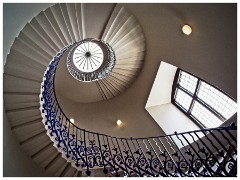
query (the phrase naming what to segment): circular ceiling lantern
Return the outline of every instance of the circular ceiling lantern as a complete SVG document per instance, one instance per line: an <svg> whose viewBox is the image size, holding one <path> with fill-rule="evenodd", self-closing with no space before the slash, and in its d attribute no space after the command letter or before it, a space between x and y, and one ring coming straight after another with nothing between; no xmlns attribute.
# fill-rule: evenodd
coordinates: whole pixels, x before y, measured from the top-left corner
<svg viewBox="0 0 240 180"><path fill-rule="evenodd" d="M192 27L186 24L186 26L185 24L182 28L183 33L186 35L190 35L192 32Z"/></svg>
<svg viewBox="0 0 240 180"><path fill-rule="evenodd" d="M76 79L80 81L89 82L94 81L105 78L105 77L109 75L114 67L116 60L115 54L111 46L103 41L102 40L92 39L89 38L81 41L77 43L77 45L72 48L68 55L67 62L67 67L70 74Z"/></svg>

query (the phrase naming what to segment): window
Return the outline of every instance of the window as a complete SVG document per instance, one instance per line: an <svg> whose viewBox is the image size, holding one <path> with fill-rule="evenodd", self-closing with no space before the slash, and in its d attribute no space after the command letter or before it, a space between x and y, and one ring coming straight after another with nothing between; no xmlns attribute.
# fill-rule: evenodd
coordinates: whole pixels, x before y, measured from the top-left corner
<svg viewBox="0 0 240 180"><path fill-rule="evenodd" d="M182 111L196 123L199 127L204 128L211 128L220 126L223 122L227 120L237 112L237 106L236 101L224 93L220 90L214 87L203 80L186 72L182 70L178 69L175 78L173 86L172 97L172 103Z"/></svg>

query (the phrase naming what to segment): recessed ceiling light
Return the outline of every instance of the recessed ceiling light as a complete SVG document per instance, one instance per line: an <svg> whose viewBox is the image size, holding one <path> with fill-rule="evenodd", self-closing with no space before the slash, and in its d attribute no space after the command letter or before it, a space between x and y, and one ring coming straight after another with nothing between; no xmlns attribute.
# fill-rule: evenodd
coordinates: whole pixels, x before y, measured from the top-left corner
<svg viewBox="0 0 240 180"><path fill-rule="evenodd" d="M117 124L119 127L122 123L122 121L121 120L117 120Z"/></svg>
<svg viewBox="0 0 240 180"><path fill-rule="evenodd" d="M74 119L72 118L71 117L70 122L74 124Z"/></svg>
<svg viewBox="0 0 240 180"><path fill-rule="evenodd" d="M187 25L184 25L182 28L183 33L187 35L190 35L192 33L192 29L191 26Z"/></svg>

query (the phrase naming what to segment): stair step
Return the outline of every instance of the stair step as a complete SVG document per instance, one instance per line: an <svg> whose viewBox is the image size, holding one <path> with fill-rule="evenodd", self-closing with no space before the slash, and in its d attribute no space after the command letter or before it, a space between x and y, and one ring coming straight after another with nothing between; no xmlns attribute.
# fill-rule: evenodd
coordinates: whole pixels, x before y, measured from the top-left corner
<svg viewBox="0 0 240 180"><path fill-rule="evenodd" d="M6 67L17 69L21 69L23 71L22 69L27 69L31 71L29 72L34 72L32 71L36 72L31 74L38 76L37 77L44 73L46 69L46 66L41 63L35 61L30 58L29 58L25 56L20 56L23 55L14 50L12 50L11 55L10 53L7 57L7 62L5 66ZM31 61L33 62L28 62Z"/></svg>
<svg viewBox="0 0 240 180"><path fill-rule="evenodd" d="M55 52L58 52L60 49L54 42L46 30L45 28L44 30L44 26L43 28L39 22L38 22L36 18L33 18L30 23L30 24L34 29L36 31L41 35L42 39L44 39L44 41L48 43L51 47L52 48L53 48Z"/></svg>
<svg viewBox="0 0 240 180"><path fill-rule="evenodd" d="M65 22L61 9L59 4L57 4L55 5L51 7L50 7L52 11L53 15L55 18L60 29L61 29L62 33L68 44L71 44L69 43L73 42L69 33L68 28Z"/></svg>
<svg viewBox="0 0 240 180"><path fill-rule="evenodd" d="M42 166L49 173L56 176L69 177L82 177L82 171L79 171L66 161L53 145L53 143L46 134L47 132L42 121L39 103L39 95L44 72L55 54L67 44L87 38L102 38L114 48L116 54L117 60L115 67L111 75L106 78L94 83L95 90L100 92L99 97L105 99L115 96L131 84L132 80L135 76L137 71L139 71L144 56L145 46L144 38L140 26L137 26L137 21L123 6L114 4L74 4L57 4L41 12L26 25L15 40L11 49L10 53L7 57L7 62L5 67L4 82L4 97L6 113L11 124L12 130L16 135L22 147L32 158L36 162Z"/></svg>
<svg viewBox="0 0 240 180"><path fill-rule="evenodd" d="M39 93L40 95L40 91L41 83L32 80L28 80L21 78L19 78L5 74L4 75L3 77L4 79L3 83L4 81L3 90L5 92L24 92L35 93Z"/></svg>
<svg viewBox="0 0 240 180"><path fill-rule="evenodd" d="M133 53L134 54L128 53L122 53L124 54L121 53L115 54L119 56L117 57L122 60L123 59L125 59L133 57L139 57L139 60L142 61L145 53L145 51L139 51L141 52Z"/></svg>
<svg viewBox="0 0 240 180"><path fill-rule="evenodd" d="M73 33L75 38L73 38L77 41L81 40L81 37L79 36L79 32L77 19L76 15L75 4L73 3L70 3L66 4L66 5L69 17L70 22L72 27ZM81 23L80 21L79 23Z"/></svg>
<svg viewBox="0 0 240 180"><path fill-rule="evenodd" d="M27 142L21 145L24 149L26 149L28 153L32 156L34 156L34 159L39 159L37 158L42 157L43 159L40 159L43 161L44 157L43 156L43 155L46 156L47 154L47 152L51 154L47 155L50 157L53 153L57 152L55 146L54 148L53 143L46 134L46 130L45 132L41 133L41 135L37 136L30 141Z"/></svg>
<svg viewBox="0 0 240 180"><path fill-rule="evenodd" d="M137 66L141 65L143 62L143 60L141 58L143 57L143 53L138 53L139 55L134 56L130 57L126 57L121 59L118 59L118 62L114 65L117 66L121 66L126 64L128 65L129 63L129 65L133 64Z"/></svg>
<svg viewBox="0 0 240 180"><path fill-rule="evenodd" d="M109 38L108 42L110 43L108 44L114 45L117 41L121 39L134 28L138 25L136 19L132 15L130 16L125 20L123 24L119 25L118 29L115 30L115 32L113 32L111 38Z"/></svg>
<svg viewBox="0 0 240 180"><path fill-rule="evenodd" d="M27 152L31 155L31 159L32 157L33 159L40 153L46 149L53 145L54 144L50 141L46 141L37 147L33 149L31 149L31 151Z"/></svg>
<svg viewBox="0 0 240 180"><path fill-rule="evenodd" d="M64 166L60 168L55 174L56 177L63 177L64 174L68 171L69 167L70 166L72 166L68 163L66 163L63 165Z"/></svg>
<svg viewBox="0 0 240 180"><path fill-rule="evenodd" d="M104 98L105 97L108 99L114 96L111 92L112 91L108 89L110 88L107 88L103 81L99 82L98 83L101 89L103 94L104 94Z"/></svg>
<svg viewBox="0 0 240 180"><path fill-rule="evenodd" d="M118 79L123 81L125 83L126 81L130 81L131 79L128 78L131 77L135 75L134 72L133 72L126 70L118 68L118 69L113 70L111 76Z"/></svg>
<svg viewBox="0 0 240 180"><path fill-rule="evenodd" d="M27 67L33 69L38 72L44 72L46 70L46 66L40 62L39 62L36 60L26 56L19 51L12 49L9 55L7 57L7 61L5 66L12 66Z"/></svg>
<svg viewBox="0 0 240 180"><path fill-rule="evenodd" d="M34 159L38 157L39 155L40 154L46 150L47 150L51 147L53 147L53 143L52 142L46 134L46 132L40 134L38 134L40 135L33 138L29 141L24 143L25 144L21 144L21 147ZM56 153L56 150L55 151Z"/></svg>
<svg viewBox="0 0 240 180"><path fill-rule="evenodd" d="M68 163L69 165L68 170L67 168L66 172L65 172L61 175L64 177L74 177L76 170L74 167L72 167L70 163Z"/></svg>
<svg viewBox="0 0 240 180"><path fill-rule="evenodd" d="M22 68L22 69L17 66L13 67L6 66L5 69L5 74L6 74L16 77L26 79L32 80L40 83L42 82L43 77L36 72L35 73L33 69Z"/></svg>
<svg viewBox="0 0 240 180"><path fill-rule="evenodd" d="M24 126L26 126L30 124L35 123L42 122L42 119L35 119L35 120L23 123L12 127L12 130L23 127Z"/></svg>
<svg viewBox="0 0 240 180"><path fill-rule="evenodd" d="M109 76L107 80L106 78L107 81L113 85L115 89L118 89L116 90L122 92L122 90L123 90L125 85L120 81L118 79L117 81L115 77L114 79L110 77Z"/></svg>
<svg viewBox="0 0 240 180"><path fill-rule="evenodd" d="M22 32L21 31L18 37L19 39L32 48L36 51L38 52L45 57L47 58L45 59L49 59L49 61L51 60L53 56L46 51L44 49L31 39Z"/></svg>
<svg viewBox="0 0 240 180"><path fill-rule="evenodd" d="M36 51L35 51L30 47L24 43L19 38L15 38L14 44L12 45L12 49L14 49L18 51L19 52L24 52L24 55L30 58L31 59L33 59L44 66L47 67L49 63L49 59L48 59Z"/></svg>
<svg viewBox="0 0 240 180"><path fill-rule="evenodd" d="M11 122L11 125L14 126L27 122L37 119L41 118L41 116L39 108L30 108L25 110L19 111L10 111L7 113L8 117Z"/></svg>
<svg viewBox="0 0 240 180"><path fill-rule="evenodd" d="M109 87L108 88L115 97L118 93L119 95L118 86L115 85L117 84L113 82L109 79L102 79L104 80L100 81L106 85L105 87Z"/></svg>
<svg viewBox="0 0 240 180"><path fill-rule="evenodd" d="M62 167L66 164L66 160L61 157L61 155L59 155L57 159L53 162L51 164L46 170L48 173L55 174L57 173L59 169L64 168Z"/></svg>
<svg viewBox="0 0 240 180"><path fill-rule="evenodd" d="M82 3L76 3L75 5L76 13L76 17L77 21L78 29L79 36L82 41L83 38L83 31L85 31L83 28L83 23L82 10L83 6L82 8Z"/></svg>
<svg viewBox="0 0 240 180"><path fill-rule="evenodd" d="M50 55L53 57L57 52L57 49L54 49L51 45L44 37L44 35L43 35L36 30L30 23L27 23L23 30L21 32L26 35L24 36L30 37L28 38L34 41L34 42L38 44L39 48L40 47Z"/></svg>
<svg viewBox="0 0 240 180"><path fill-rule="evenodd" d="M44 168L49 162L53 158L58 154L60 153L56 151L55 147L51 146L47 147L44 150L44 151L39 152L33 159L37 164L41 164L39 165Z"/></svg>
<svg viewBox="0 0 240 180"><path fill-rule="evenodd" d="M122 11L123 11L123 7L116 4L113 11L112 12L107 24L104 30L104 32L102 36L102 38L105 42L107 40L110 35L110 32L112 32L114 28L115 25L116 27L116 17L119 16L121 10Z"/></svg>
<svg viewBox="0 0 240 180"><path fill-rule="evenodd" d="M115 18L108 31L105 38L103 39L107 42L110 42L111 40L121 28L126 22L131 16L128 12L124 7L120 7L120 8L116 17L113 18ZM116 7L118 10L118 5Z"/></svg>
<svg viewBox="0 0 240 180"><path fill-rule="evenodd" d="M112 46L116 52L116 50L119 51L121 49L125 49L125 50L130 47L129 46L133 47L138 48L138 46L142 46L141 45L145 47L145 40L141 29L139 25L138 25L129 32L121 39L114 43L112 43Z"/></svg>
<svg viewBox="0 0 240 180"><path fill-rule="evenodd" d="M121 58L125 56L129 57L130 56L133 54L138 54L136 53L144 52L145 51L145 47L143 46L141 46L136 48L130 49L130 50L126 52L127 51L120 49L122 50L115 51L115 53L116 57L120 57ZM142 61L142 58L141 59Z"/></svg>
<svg viewBox="0 0 240 180"><path fill-rule="evenodd" d="M3 97L4 101L6 101L6 103L13 104L24 103L39 102L39 96L37 95L26 95L10 94L4 94Z"/></svg>
<svg viewBox="0 0 240 180"><path fill-rule="evenodd" d="M17 136L18 140L19 140L21 145L26 143L31 140L31 139L42 135L42 134L46 134L45 129L43 126L42 122L37 122L39 123L33 123L29 125L23 126L22 127L13 129L14 132ZM28 128L29 126L29 130Z"/></svg>
<svg viewBox="0 0 240 180"><path fill-rule="evenodd" d="M47 170L51 165L52 167L52 164L56 161L57 161L58 158L61 158L61 154L56 151L53 156L52 156L48 159L49 160L44 163L45 164L44 169Z"/></svg>
<svg viewBox="0 0 240 180"><path fill-rule="evenodd" d="M77 169L74 175L74 177L82 177L82 171L79 171Z"/></svg>
<svg viewBox="0 0 240 180"><path fill-rule="evenodd" d="M63 34L61 29L58 24L58 23L55 18L55 15L54 17L52 10L51 12L51 8L49 8L44 11L44 12L47 18L51 24L54 30L57 34L60 39L64 45L64 46L68 44Z"/></svg>
<svg viewBox="0 0 240 180"><path fill-rule="evenodd" d="M45 31L54 43L58 48L58 49L62 49L64 46L64 45L60 38L55 31L51 24L46 16L46 15L43 11L41 12L35 17L39 24Z"/></svg>
<svg viewBox="0 0 240 180"><path fill-rule="evenodd" d="M39 102L37 101L35 102L19 103L5 103L5 108L6 112L13 111L20 109L26 109L39 106Z"/></svg>
<svg viewBox="0 0 240 180"><path fill-rule="evenodd" d="M60 3L60 7L64 18L66 24L68 28L68 30L72 40L72 42L75 42L76 41L73 31L69 16L68 14L67 5L63 3Z"/></svg>

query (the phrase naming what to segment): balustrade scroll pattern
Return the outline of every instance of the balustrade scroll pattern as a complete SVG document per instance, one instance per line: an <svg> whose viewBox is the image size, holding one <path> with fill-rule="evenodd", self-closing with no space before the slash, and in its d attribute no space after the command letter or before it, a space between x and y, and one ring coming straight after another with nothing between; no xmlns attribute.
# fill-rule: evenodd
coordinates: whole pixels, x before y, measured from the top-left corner
<svg viewBox="0 0 240 180"><path fill-rule="evenodd" d="M54 77L59 60L65 51L76 44L72 43L64 48L53 58L45 72L41 88L40 100L41 104L41 110L44 124L48 135L54 143L54 145L67 161L72 163L74 167L80 170L85 170L87 175L91 177L91 168L102 168L105 174L111 173L117 176L146 176L157 177L155 176L177 177L194 176L192 177L207 176L236 176L237 156L237 142L235 134L237 129L235 124L225 127L214 128L174 134L163 136L144 138L118 138L81 129L70 122L59 105L56 96L54 88Z"/></svg>

